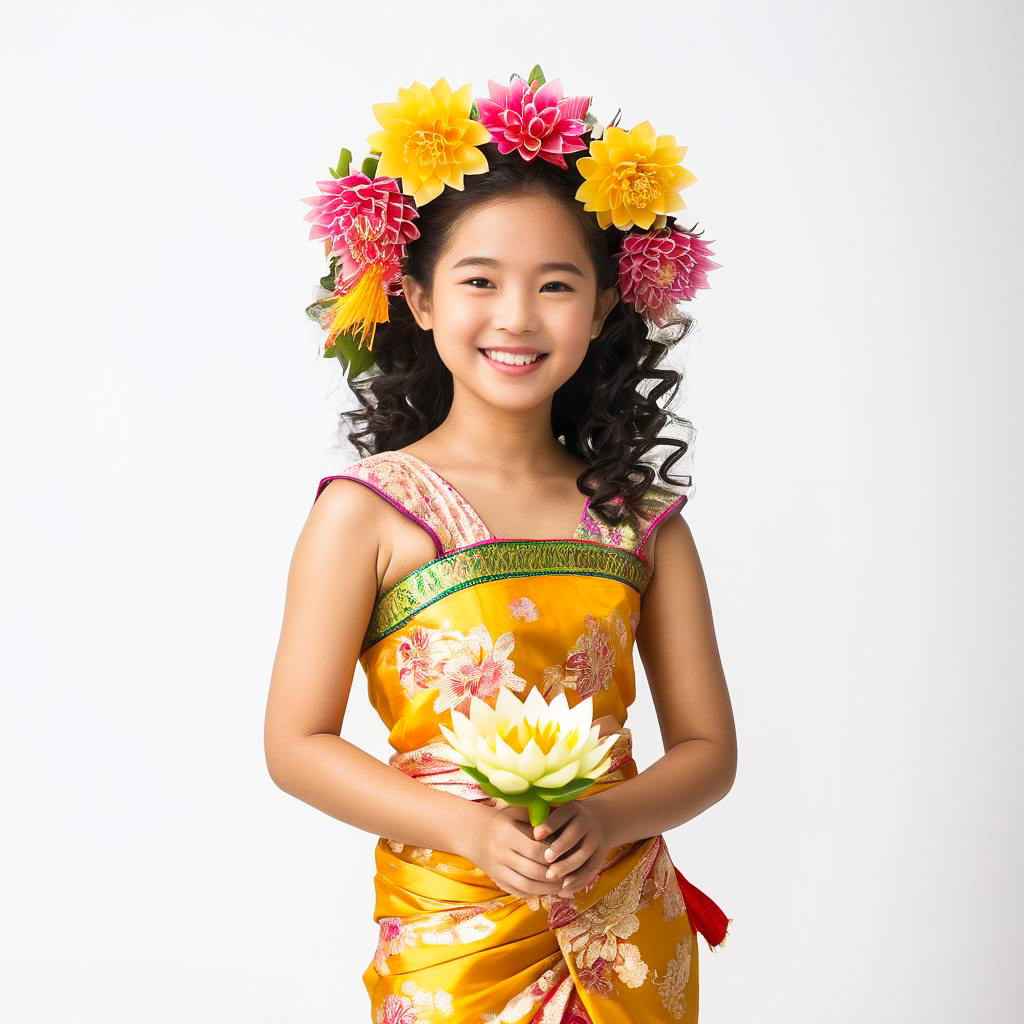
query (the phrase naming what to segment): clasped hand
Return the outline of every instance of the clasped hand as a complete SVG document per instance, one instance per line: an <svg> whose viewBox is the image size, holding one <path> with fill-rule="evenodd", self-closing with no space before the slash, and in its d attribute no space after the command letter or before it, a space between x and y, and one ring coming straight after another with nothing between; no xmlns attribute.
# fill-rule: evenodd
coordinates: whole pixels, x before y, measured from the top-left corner
<svg viewBox="0 0 1024 1024"><path fill-rule="evenodd" d="M605 821L590 800L574 800L552 808L545 822L535 827L530 824L528 809L499 800L481 817L469 844L470 859L504 890L523 899L552 893L567 896L588 884L604 865L610 845Z"/></svg>

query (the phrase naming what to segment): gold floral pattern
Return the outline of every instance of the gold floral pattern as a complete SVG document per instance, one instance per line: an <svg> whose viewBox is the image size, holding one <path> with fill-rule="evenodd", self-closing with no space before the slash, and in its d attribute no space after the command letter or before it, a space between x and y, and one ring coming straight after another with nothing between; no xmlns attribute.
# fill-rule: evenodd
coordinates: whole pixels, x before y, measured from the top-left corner
<svg viewBox="0 0 1024 1024"><path fill-rule="evenodd" d="M668 1012L677 1020L681 1019L688 1008L687 989L689 981L693 950L693 933L687 932L677 944L673 956L666 965L664 977L659 980L656 975L652 982L659 990L663 1004Z"/></svg>
<svg viewBox="0 0 1024 1024"><path fill-rule="evenodd" d="M393 994L386 996L378 1010L375 1017L376 1024L421 1024L436 1020L435 1011L443 1016L450 1016L453 1009L453 998L451 993L441 989L432 991L421 989L411 980L403 983L401 995Z"/></svg>
<svg viewBox="0 0 1024 1024"><path fill-rule="evenodd" d="M487 938L496 930L497 924L486 915L504 907L504 900L493 900L485 903L464 905L453 909L403 918L395 916L382 918L379 923L378 947L374 957L374 965L381 977L390 974L389 958L419 945L449 945L474 943Z"/></svg>
<svg viewBox="0 0 1024 1024"><path fill-rule="evenodd" d="M537 621L539 614L536 603L528 597L521 597L507 604L511 617L525 621Z"/></svg>
<svg viewBox="0 0 1024 1024"><path fill-rule="evenodd" d="M617 656L611 644L611 636L615 637L620 650L625 653L632 650L631 636L620 613L614 609L602 619L589 613L584 614L584 632L578 636L572 649L567 654L564 663L545 667L542 683L542 694L549 700L566 690L572 689L582 698L607 690L613 685Z"/></svg>
<svg viewBox="0 0 1024 1024"><path fill-rule="evenodd" d="M600 624L596 617L588 613L584 617L585 632L578 638L574 647L567 657L566 662L567 669L574 681L574 687L579 695L584 698L607 688L610 684L616 661L616 653L612 647L610 634L600 628Z"/></svg>
<svg viewBox="0 0 1024 1024"><path fill-rule="evenodd" d="M639 930L638 910L644 903L645 883L660 853L661 837L656 837L627 877L593 906L567 923L559 925L559 920L564 920L567 900L554 896L549 911L549 925L553 918L563 952L574 957L580 982L585 989L607 998L615 996L614 975L628 988L637 988L646 980L649 968L637 946L625 941Z"/></svg>

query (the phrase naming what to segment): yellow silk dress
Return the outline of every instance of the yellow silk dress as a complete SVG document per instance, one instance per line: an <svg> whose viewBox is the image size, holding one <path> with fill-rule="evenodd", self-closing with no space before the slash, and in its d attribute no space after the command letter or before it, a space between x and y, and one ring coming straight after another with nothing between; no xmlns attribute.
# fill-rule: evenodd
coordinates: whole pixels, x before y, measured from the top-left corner
<svg viewBox="0 0 1024 1024"><path fill-rule="evenodd" d="M370 701L389 731L390 764L417 781L465 799L496 805L460 767L444 758L440 722L451 728L451 709L468 714L471 695L493 704L502 685L522 699L535 687L548 700L563 691L570 706L592 696L594 719L615 718L611 769L577 800L637 776L626 715L636 693L632 654L643 592L652 572L643 545L659 521L682 508L687 496L656 484L648 489L641 509L613 526L587 506L572 539L495 538L466 499L442 476L412 453L392 451L372 455L319 482L316 498L332 480L344 478L364 483L433 538L437 556L378 594L360 651ZM698 929L712 948L724 940L726 919L719 908L674 868L662 835L610 849L604 867L584 891L522 899L502 890L472 862L452 852L414 847L381 837L375 849L375 920L379 925L378 949L363 974L374 1024L636 1024L698 1020Z"/></svg>

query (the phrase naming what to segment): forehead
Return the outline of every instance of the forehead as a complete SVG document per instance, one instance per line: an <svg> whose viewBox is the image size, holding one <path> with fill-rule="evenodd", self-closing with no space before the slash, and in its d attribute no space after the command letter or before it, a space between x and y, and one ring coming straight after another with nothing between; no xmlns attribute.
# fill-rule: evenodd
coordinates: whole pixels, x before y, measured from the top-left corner
<svg viewBox="0 0 1024 1024"><path fill-rule="evenodd" d="M472 210L457 225L441 258L442 263L447 269L468 256L485 257L513 268L531 268L542 263L560 260L578 262L587 258L578 224L558 201L546 196L531 196L495 200Z"/></svg>

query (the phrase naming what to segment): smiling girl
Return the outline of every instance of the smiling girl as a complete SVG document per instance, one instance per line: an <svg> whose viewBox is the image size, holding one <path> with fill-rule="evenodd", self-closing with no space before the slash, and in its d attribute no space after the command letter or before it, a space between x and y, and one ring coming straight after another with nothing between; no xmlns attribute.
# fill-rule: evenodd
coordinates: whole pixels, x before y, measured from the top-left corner
<svg viewBox="0 0 1024 1024"><path fill-rule="evenodd" d="M377 837L374 918L380 927L378 949L362 975L377 1024L697 1020L699 932L714 948L726 935L727 918L671 861L663 835L719 801L733 785L737 759L735 728L702 567L682 510L693 487L669 474L689 442L661 432L667 424L690 425L666 409L682 377L660 363L693 322L676 307L706 283L710 249L667 214L683 206L677 190L694 180L671 136L656 136L646 122L628 131L594 122L586 97L566 97L537 70L473 102L469 85L453 93L444 81L400 90L398 102L373 107L382 128L369 137L373 157L354 175L344 158L308 216L329 254L328 296L310 308L329 331L327 350L345 365L360 408L342 415L361 459L321 483L295 548L266 714L265 741L268 771L281 790ZM589 697L601 736L614 736L609 772L534 828L525 809L491 797L447 756L440 729L479 698L492 706L503 687L522 700L535 688L548 702L563 693L571 708ZM386 765L340 735L357 661L395 753ZM638 648L661 727L665 755L639 773L625 720L635 694L633 647Z"/></svg>

